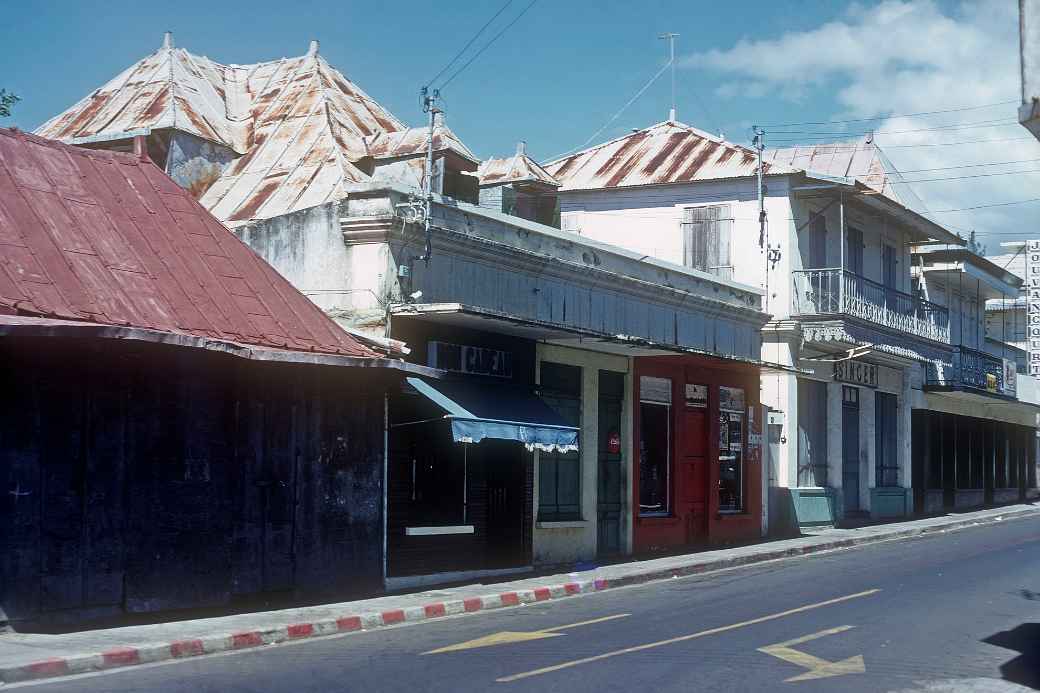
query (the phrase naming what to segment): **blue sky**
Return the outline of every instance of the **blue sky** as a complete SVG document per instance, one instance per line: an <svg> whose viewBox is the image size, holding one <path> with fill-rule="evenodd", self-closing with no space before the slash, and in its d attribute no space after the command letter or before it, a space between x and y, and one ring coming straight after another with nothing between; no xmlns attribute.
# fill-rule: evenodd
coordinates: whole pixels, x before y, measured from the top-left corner
<svg viewBox="0 0 1040 693"><path fill-rule="evenodd" d="M580 145L629 99L664 62L667 46L656 37L665 31L679 32L678 104L680 120L746 144L752 122L781 123L867 116L886 111L905 113L1003 101L1017 97L1017 61L1013 3L997 0L967 4L928 1L847 4L816 0L734 3L646 0L639 3L541 0L443 92L449 126L481 157L510 153L521 138L535 157L545 159ZM384 5L349 2L182 1L174 3L9 2L1 30L0 85L24 98L4 124L33 129L159 46L164 29L173 31L176 44L221 62L252 62L305 53L310 39L320 39L323 56L404 121L416 125L422 120L417 93L503 2L400 2ZM1040 158L1040 145L1020 140L988 146L916 148L935 133L894 136L880 143L899 145L888 153L900 169ZM1038 176L997 177L991 180L928 183L917 191L933 210L1033 197ZM602 140L667 118L670 98L666 74L596 140ZM990 233L998 243L1009 223L1030 223L1039 208L1027 206L945 216L952 223ZM941 118L877 124L888 130L1014 118L1014 106L1002 106ZM1017 138L1028 134L1021 128L996 126L955 131L965 139ZM514 0L495 26L503 24L526 6L529 0ZM912 31L892 32L893 22Z"/></svg>

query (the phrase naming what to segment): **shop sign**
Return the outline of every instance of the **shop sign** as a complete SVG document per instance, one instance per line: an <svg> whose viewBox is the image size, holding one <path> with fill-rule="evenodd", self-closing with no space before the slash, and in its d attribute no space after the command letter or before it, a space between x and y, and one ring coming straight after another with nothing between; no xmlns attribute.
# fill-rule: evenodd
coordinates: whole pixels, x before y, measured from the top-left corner
<svg viewBox="0 0 1040 693"><path fill-rule="evenodd" d="M834 368L834 381L874 388L878 388L879 369L878 365L852 360L835 361Z"/></svg>
<svg viewBox="0 0 1040 693"><path fill-rule="evenodd" d="M503 378L512 378L512 352L482 347L431 341L428 345L428 365L434 368L466 374L491 376Z"/></svg>
<svg viewBox="0 0 1040 693"><path fill-rule="evenodd" d="M1026 242L1027 247L1026 258L1027 321L1028 331L1028 371L1030 376L1040 376L1040 240L1031 240Z"/></svg>
<svg viewBox="0 0 1040 693"><path fill-rule="evenodd" d="M698 408L706 408L708 405L708 385L688 384L685 385L685 398L687 407Z"/></svg>
<svg viewBox="0 0 1040 693"><path fill-rule="evenodd" d="M744 390L740 388L736 388L721 386L719 388L719 410L724 411L736 412L743 414L745 407L745 397Z"/></svg>
<svg viewBox="0 0 1040 693"><path fill-rule="evenodd" d="M619 454L621 450L621 441L620 434L616 431L610 431L607 437L607 452L610 454Z"/></svg>
<svg viewBox="0 0 1040 693"><path fill-rule="evenodd" d="M1003 394L1010 395L1015 395L1017 392L1017 363L1012 359L1003 359Z"/></svg>

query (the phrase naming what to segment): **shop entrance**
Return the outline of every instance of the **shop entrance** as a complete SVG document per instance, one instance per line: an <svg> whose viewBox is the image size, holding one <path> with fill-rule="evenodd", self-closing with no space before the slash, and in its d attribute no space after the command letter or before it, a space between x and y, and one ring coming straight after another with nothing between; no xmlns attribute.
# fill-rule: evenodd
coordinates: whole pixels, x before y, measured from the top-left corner
<svg viewBox="0 0 1040 693"><path fill-rule="evenodd" d="M624 373L601 370L599 374L598 430L599 438L597 451L598 463L597 512L597 553L601 556L617 555L622 551L620 533L622 502L622 410L624 398Z"/></svg>
<svg viewBox="0 0 1040 693"><path fill-rule="evenodd" d="M860 512L859 463L859 388L843 386L842 425L842 473L844 512L846 514Z"/></svg>
<svg viewBox="0 0 1040 693"><path fill-rule="evenodd" d="M524 496L528 486L525 482L525 450L515 442L496 440L485 440L471 448L477 449L486 482L487 498L487 555L490 568L511 566L526 562L524 549Z"/></svg>
<svg viewBox="0 0 1040 693"><path fill-rule="evenodd" d="M683 505L687 520L687 543L691 544L706 541L707 491L708 486L707 465L708 432L707 427L707 408L686 408L682 419L683 423L681 434L679 466L680 494L679 502Z"/></svg>

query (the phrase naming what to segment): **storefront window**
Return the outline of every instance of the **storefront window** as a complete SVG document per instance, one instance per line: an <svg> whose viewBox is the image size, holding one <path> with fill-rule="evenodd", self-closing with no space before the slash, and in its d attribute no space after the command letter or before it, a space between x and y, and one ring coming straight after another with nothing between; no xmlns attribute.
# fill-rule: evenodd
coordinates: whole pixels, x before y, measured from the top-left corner
<svg viewBox="0 0 1040 693"><path fill-rule="evenodd" d="M744 391L739 388L719 387L720 426L719 457L719 511L730 512L743 510L743 473L745 429L745 402Z"/></svg>
<svg viewBox="0 0 1040 693"><path fill-rule="evenodd" d="M581 467L579 451L566 452L539 453L538 500L538 521L581 520ZM582 371L580 367L542 361L540 368L540 397L565 420L566 424L580 427L582 401L581 396Z"/></svg>
<svg viewBox="0 0 1040 693"><path fill-rule="evenodd" d="M437 440L421 444L413 444L411 451L410 509L409 514L412 523L419 526L448 526L466 524L465 509L466 462L468 446Z"/></svg>
<svg viewBox="0 0 1040 693"><path fill-rule="evenodd" d="M640 377L640 431L639 454L639 489L640 515L667 515L670 511L670 457L671 379Z"/></svg>

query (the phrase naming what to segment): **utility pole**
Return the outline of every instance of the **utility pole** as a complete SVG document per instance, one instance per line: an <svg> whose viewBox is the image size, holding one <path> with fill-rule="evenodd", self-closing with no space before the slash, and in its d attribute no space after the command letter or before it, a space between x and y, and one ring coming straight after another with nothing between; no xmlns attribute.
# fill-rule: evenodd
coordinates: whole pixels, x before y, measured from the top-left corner
<svg viewBox="0 0 1040 693"><path fill-rule="evenodd" d="M421 91L423 102L423 112L429 114L428 137L423 188L424 208L425 246L424 255L420 258L428 268L432 252L431 216L433 195L432 185L433 169L434 140L437 114L443 112L435 105L439 97L439 90L435 89L431 92L427 87L423 87Z"/></svg>
<svg viewBox="0 0 1040 693"><path fill-rule="evenodd" d="M676 98L675 45L675 40L679 37L678 33L669 32L660 35L659 38L669 41L669 64L671 67L671 106L669 118L670 121L675 121L677 117Z"/></svg>
<svg viewBox="0 0 1040 693"><path fill-rule="evenodd" d="M757 193L759 212L759 247L766 252L765 277L764 287L765 291L764 299L765 303L764 310L768 313L769 293L769 276L770 272L769 253L767 234L766 214L764 203L763 162L764 139L765 131L756 125L753 128L753 146L756 151L757 159Z"/></svg>

